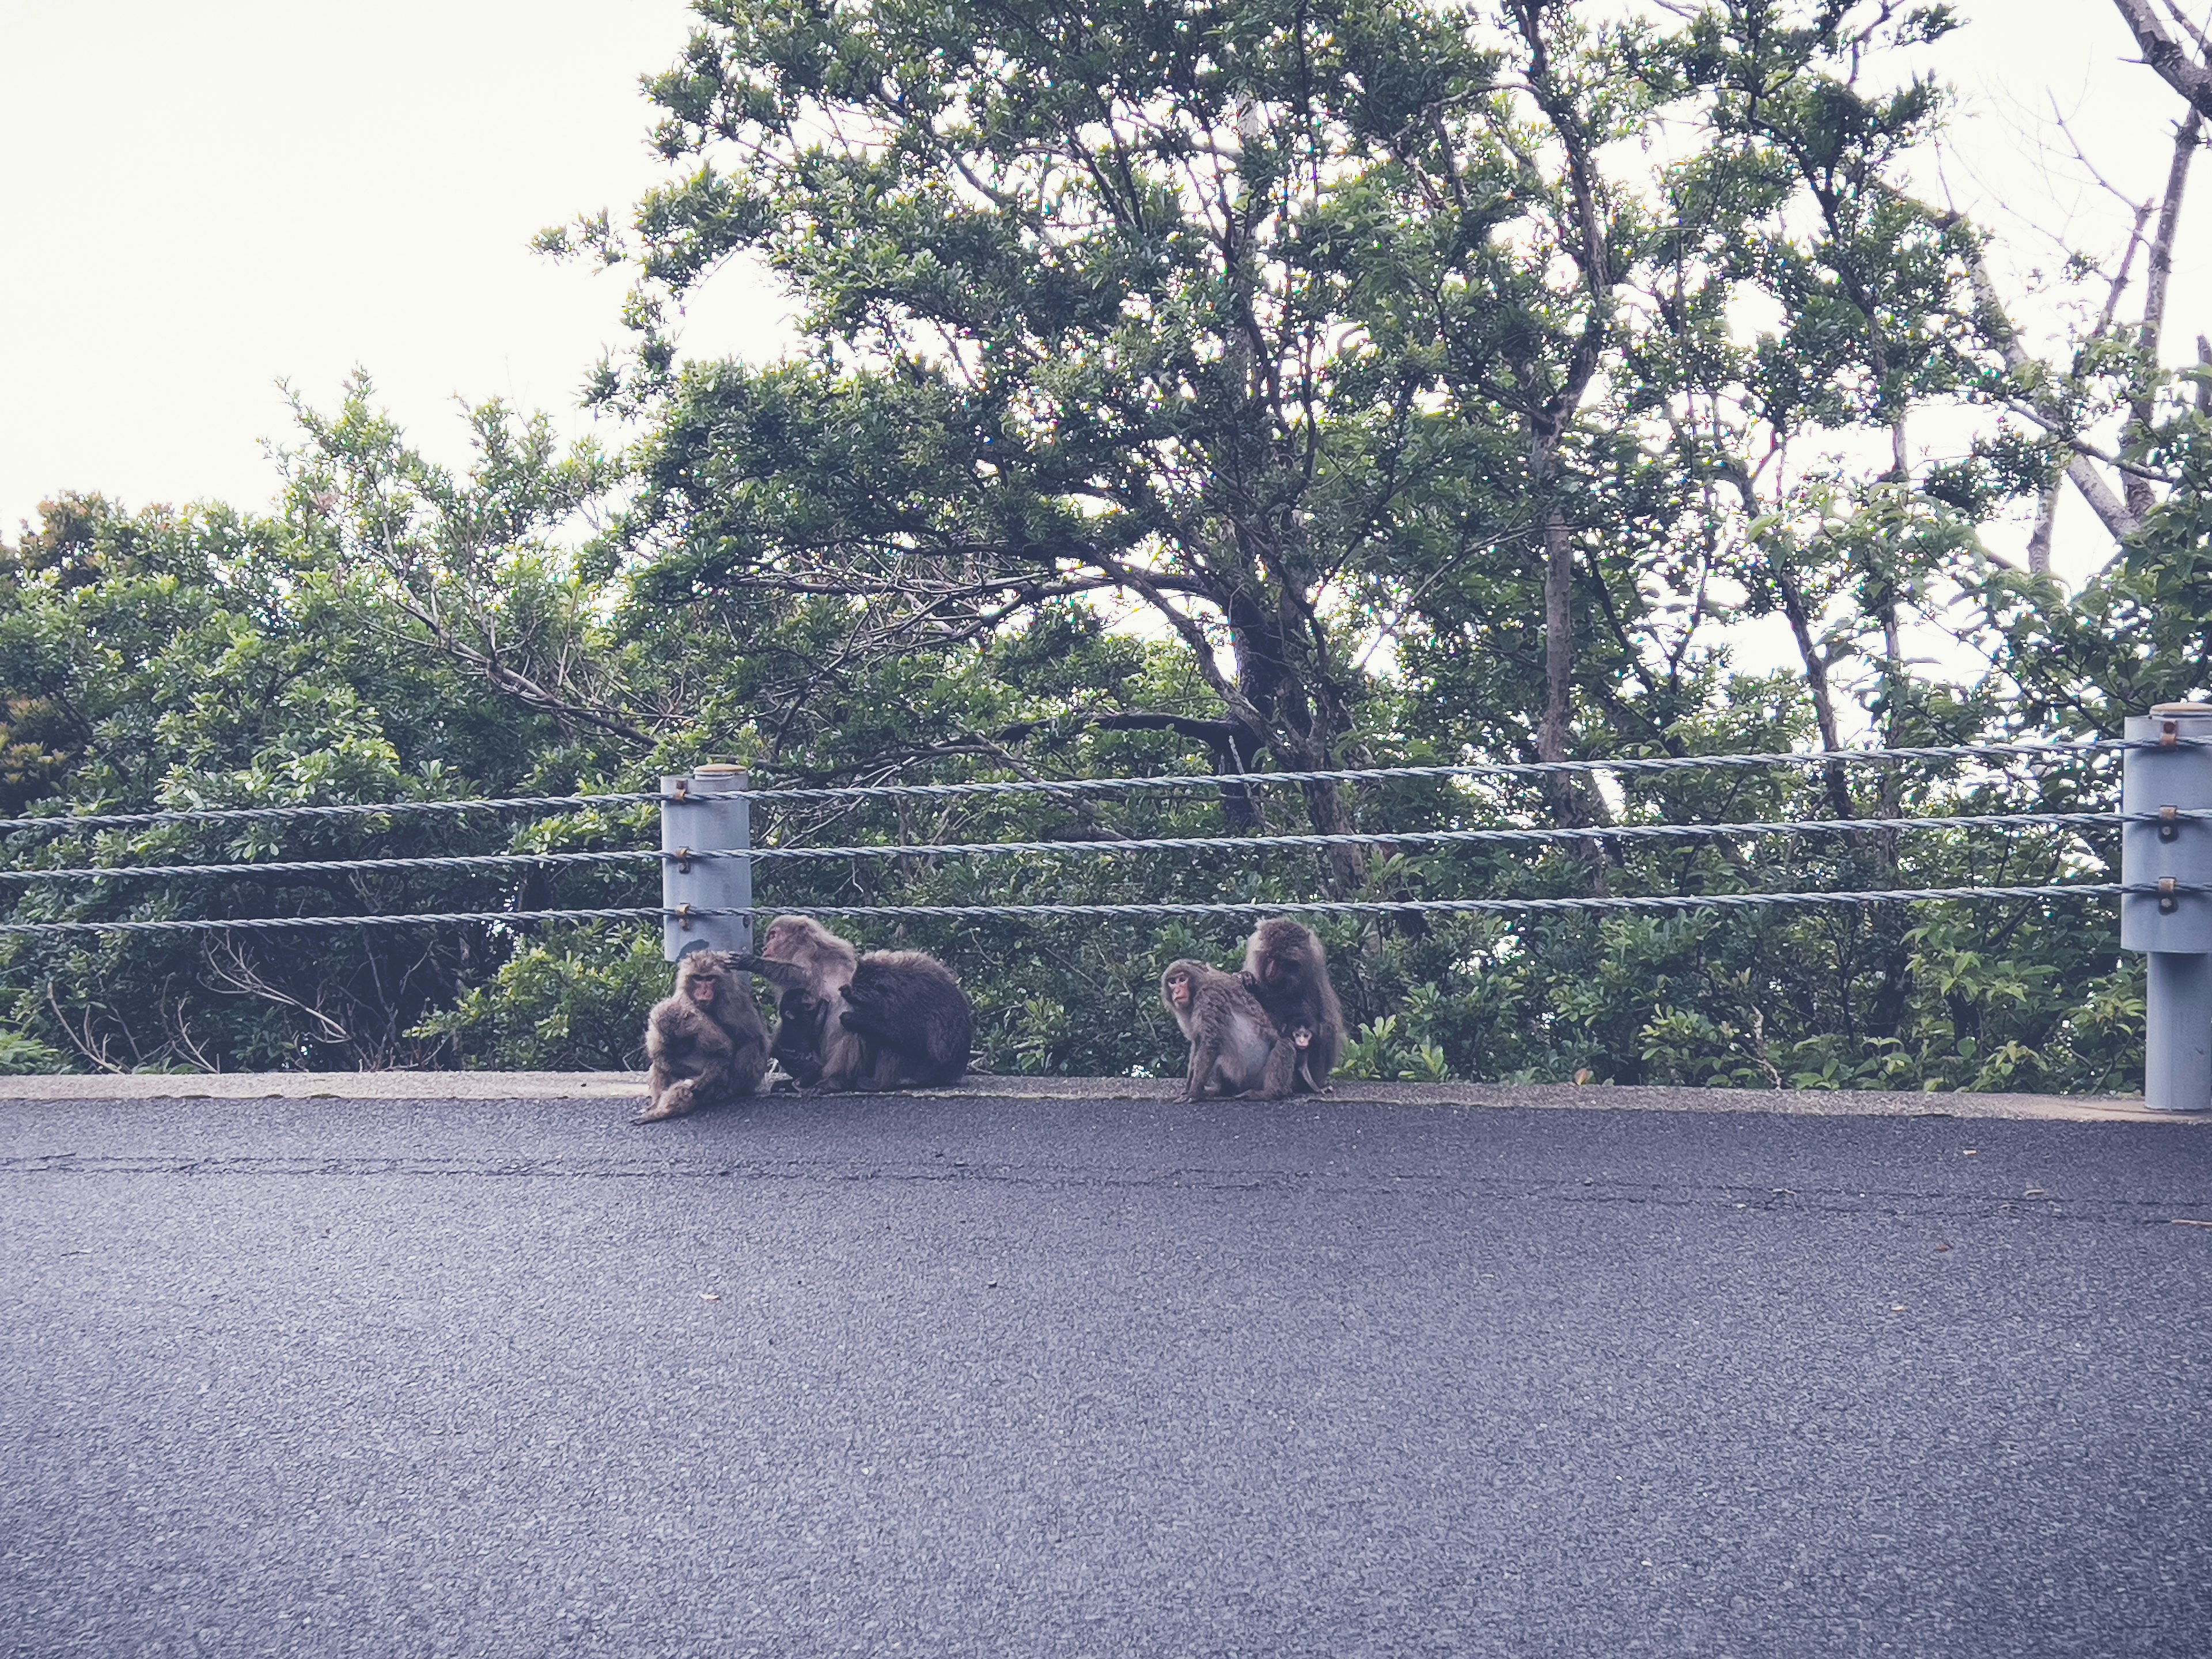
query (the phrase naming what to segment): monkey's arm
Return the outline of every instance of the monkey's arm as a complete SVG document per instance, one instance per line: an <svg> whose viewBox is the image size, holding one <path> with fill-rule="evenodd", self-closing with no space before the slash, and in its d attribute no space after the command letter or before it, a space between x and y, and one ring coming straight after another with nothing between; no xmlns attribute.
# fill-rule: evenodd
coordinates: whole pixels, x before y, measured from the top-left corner
<svg viewBox="0 0 2212 1659"><path fill-rule="evenodd" d="M731 964L734 969L757 975L784 991L811 988L812 977L805 969L797 964L752 955L732 953Z"/></svg>
<svg viewBox="0 0 2212 1659"><path fill-rule="evenodd" d="M648 1078L648 1106L635 1121L651 1121L688 1114L720 1087L728 1078L735 1050L730 1036L710 1017L679 1004L655 1008L648 1034L648 1051L657 1048Z"/></svg>
<svg viewBox="0 0 2212 1659"><path fill-rule="evenodd" d="M1267 1100L1282 1100L1291 1092L1303 1056L1301 1048L1292 1036L1280 1036L1273 1042L1262 1075L1259 1097Z"/></svg>
<svg viewBox="0 0 2212 1659"><path fill-rule="evenodd" d="M1215 1023L1210 1020L1201 1020L1191 1038L1189 1059L1183 1098L1188 1103L1202 1100L1217 1069L1220 1046Z"/></svg>

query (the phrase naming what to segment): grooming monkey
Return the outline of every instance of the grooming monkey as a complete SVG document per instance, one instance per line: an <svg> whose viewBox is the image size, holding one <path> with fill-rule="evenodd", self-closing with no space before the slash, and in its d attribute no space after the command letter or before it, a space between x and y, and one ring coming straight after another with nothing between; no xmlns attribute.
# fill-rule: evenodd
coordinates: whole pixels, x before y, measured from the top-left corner
<svg viewBox="0 0 2212 1659"><path fill-rule="evenodd" d="M1322 946L1312 930L1284 917L1262 921L1249 938L1242 979L1279 1030L1290 1034L1294 1044L1300 1031L1308 1034L1298 1070L1298 1081L1308 1090L1319 1092L1340 1061L1346 1035L1342 1009L1328 978Z"/></svg>
<svg viewBox="0 0 2212 1659"><path fill-rule="evenodd" d="M735 957L735 964L767 980L779 990L779 1019L771 1053L800 1087L850 1088L863 1069L863 1039L840 1025L836 1017L842 1006L842 993L856 971L859 957L853 946L809 917L782 917L772 923L762 935L758 955Z"/></svg>
<svg viewBox="0 0 2212 1659"><path fill-rule="evenodd" d="M956 1082L967 1070L973 1038L973 1013L969 999L951 969L933 957L918 951L874 951L861 956L850 981L843 988L839 1022L845 1030L860 1035L867 1052L866 1068L874 1087L889 1088L908 1084L934 1085Z"/></svg>
<svg viewBox="0 0 2212 1659"><path fill-rule="evenodd" d="M1211 1096L1227 1097L1254 1094L1272 1101L1290 1094L1304 1054L1297 1036L1282 1035L1241 977L1194 960L1181 959L1170 963L1161 978L1162 999L1191 1045L1183 1100L1193 1103Z"/></svg>
<svg viewBox="0 0 2212 1659"><path fill-rule="evenodd" d="M674 992L651 1009L644 1041L648 1060L648 1105L635 1121L645 1122L684 1115L706 1103L756 1093L769 1067L768 1034L750 991L736 976L729 954L699 949L679 959Z"/></svg>
<svg viewBox="0 0 2212 1659"><path fill-rule="evenodd" d="M781 994L774 1055L799 1085L832 1090L895 1088L908 1083L936 1084L954 1081L966 1071L973 1035L972 1008L956 977L940 962L918 951L877 951L864 955L810 917L783 917L768 927L757 957L737 957L737 964L774 982Z"/></svg>

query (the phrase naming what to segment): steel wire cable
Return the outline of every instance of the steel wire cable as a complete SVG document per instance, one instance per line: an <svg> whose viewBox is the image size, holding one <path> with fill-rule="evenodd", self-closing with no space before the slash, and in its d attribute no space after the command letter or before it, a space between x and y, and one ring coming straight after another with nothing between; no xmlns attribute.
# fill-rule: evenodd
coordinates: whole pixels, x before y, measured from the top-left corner
<svg viewBox="0 0 2212 1659"><path fill-rule="evenodd" d="M637 849L445 855L388 859L251 861L215 864L108 866L0 870L0 882L40 883L124 878L209 878L444 871L746 859L760 861L833 861L866 858L1091 854L1251 849L1315 849L1341 846L1556 845L1595 841L1648 841L2028 827L2050 828L2109 827L2172 821L2160 814L2084 811L1933 816L1854 820L1753 821L1690 824L1611 825L1569 830L1500 828L1468 830L987 842L890 843L817 848L763 847L746 849ZM2212 818L2212 809L2186 809L2172 816L2184 821Z"/></svg>
<svg viewBox="0 0 2212 1659"><path fill-rule="evenodd" d="M678 854L653 849L493 854L384 859L252 861L202 865L142 865L0 870L0 882L34 883L118 878L214 878L257 876L310 876L333 873L429 872L521 866L634 864L647 860L678 859ZM690 859L760 855L736 853L690 853Z"/></svg>
<svg viewBox="0 0 2212 1659"><path fill-rule="evenodd" d="M764 803L884 798L939 798L1034 794L1060 795L1174 788L1419 780L1437 781L1538 777L1605 773L1649 774L1683 770L1747 769L1794 765L1877 764L1981 758L2069 758L2167 746L2158 742L2120 738L2049 744L2035 743L1630 758L1613 760L1511 763L1506 763L1285 772L1174 775L1139 778L934 784L775 787L717 795L694 793L689 799L741 799ZM2212 747L2212 739L2182 738L2179 744Z"/></svg>
<svg viewBox="0 0 2212 1659"><path fill-rule="evenodd" d="M656 919L664 921L793 915L911 920L1071 918L1252 916L1282 915L1378 915L1452 914L1528 915L1837 906L2043 898L2108 898L2126 896L2167 897L2212 890L2181 883L2170 887L2083 883L1852 891L1501 899L1170 902L975 905L804 905L727 908L649 907L224 919L0 923L0 937L70 934L292 931L303 929Z"/></svg>
<svg viewBox="0 0 2212 1659"><path fill-rule="evenodd" d="M2171 746L2154 741L2107 738L2074 743L2031 743L1631 758L1611 760L1376 768L1302 772L1262 772L1062 781L1039 780L950 784L890 784L779 787L723 793L689 792L689 801L738 798L764 805L806 800L1062 795L1200 787L1500 777L1526 778L1599 773L1646 774L1683 770L1838 764L1887 764L1982 758L2062 759ZM172 809L142 812L38 816L0 819L0 832L94 830L240 822L274 822L515 810L547 810L672 802L675 798L658 791L248 808ZM2212 745L2212 739L2179 738L2181 746Z"/></svg>
<svg viewBox="0 0 2212 1659"><path fill-rule="evenodd" d="M169 809L141 812L40 816L0 819L0 832L40 830L65 831L203 823L308 821L363 817L404 816L506 810L551 810L612 805L648 805L668 799L659 791L590 794L345 804L278 807Z"/></svg>

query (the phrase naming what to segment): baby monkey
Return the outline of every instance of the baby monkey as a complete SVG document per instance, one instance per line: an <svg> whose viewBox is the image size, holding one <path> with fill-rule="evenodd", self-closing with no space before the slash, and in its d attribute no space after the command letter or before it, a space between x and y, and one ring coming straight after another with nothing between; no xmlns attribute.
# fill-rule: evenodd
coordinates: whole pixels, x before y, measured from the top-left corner
<svg viewBox="0 0 2212 1659"><path fill-rule="evenodd" d="M713 950L696 950L679 959L674 994L652 1007L644 1041L648 1061L648 1105L635 1121L652 1121L684 1115L710 1102L757 1093L769 1066L769 1034L748 989L733 971L732 957Z"/></svg>
<svg viewBox="0 0 2212 1659"><path fill-rule="evenodd" d="M1242 978L1193 959L1180 959L1170 964L1162 977L1162 1000L1191 1044L1184 1101L1253 1095L1275 1101L1289 1095L1304 1064L1310 1031L1280 1032Z"/></svg>

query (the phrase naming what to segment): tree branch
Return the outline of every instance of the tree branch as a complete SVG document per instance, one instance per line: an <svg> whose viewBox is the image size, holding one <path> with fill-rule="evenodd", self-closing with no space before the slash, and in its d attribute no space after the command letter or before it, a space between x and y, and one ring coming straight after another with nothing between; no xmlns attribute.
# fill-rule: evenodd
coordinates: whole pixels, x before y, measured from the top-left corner
<svg viewBox="0 0 2212 1659"><path fill-rule="evenodd" d="M2149 0L2113 0L2116 9L2134 35L2143 54L2143 61L2201 115L2212 115L2212 70L2192 60L2185 48L2174 39L2153 11Z"/></svg>

